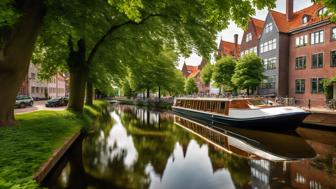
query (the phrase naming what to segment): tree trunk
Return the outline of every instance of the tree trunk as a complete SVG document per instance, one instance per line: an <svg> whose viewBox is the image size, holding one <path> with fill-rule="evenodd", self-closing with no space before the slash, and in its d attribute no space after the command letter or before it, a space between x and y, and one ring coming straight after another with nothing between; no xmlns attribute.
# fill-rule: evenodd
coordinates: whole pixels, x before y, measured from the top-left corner
<svg viewBox="0 0 336 189"><path fill-rule="evenodd" d="M250 88L248 86L247 91L247 95L250 95Z"/></svg>
<svg viewBox="0 0 336 189"><path fill-rule="evenodd" d="M70 37L68 44L70 51L69 56L67 62L69 67L70 75L70 92L68 108L70 110L78 113L82 113L83 111L84 102L85 94L85 89L88 76L88 72L89 70L85 60L85 43L84 39L80 39L77 45L79 50L75 51L72 44L71 38Z"/></svg>
<svg viewBox="0 0 336 189"><path fill-rule="evenodd" d="M88 80L86 84L86 100L85 104L91 106L93 105L93 86L92 81Z"/></svg>
<svg viewBox="0 0 336 189"><path fill-rule="evenodd" d="M20 5L17 5L18 11L21 15L17 23L11 27L4 27L0 28L0 41L3 41L0 47L0 82L1 84L0 89L1 93L0 96L0 126L8 125L12 125L15 123L14 112L13 108L17 94L27 74L35 43L45 15L45 8L42 1L36 0L32 0L30 1L19 1Z"/></svg>
<svg viewBox="0 0 336 189"><path fill-rule="evenodd" d="M147 100L150 96L150 91L148 87L147 90Z"/></svg>
<svg viewBox="0 0 336 189"><path fill-rule="evenodd" d="M158 93L159 103L161 99L161 89L159 85L158 89Z"/></svg>

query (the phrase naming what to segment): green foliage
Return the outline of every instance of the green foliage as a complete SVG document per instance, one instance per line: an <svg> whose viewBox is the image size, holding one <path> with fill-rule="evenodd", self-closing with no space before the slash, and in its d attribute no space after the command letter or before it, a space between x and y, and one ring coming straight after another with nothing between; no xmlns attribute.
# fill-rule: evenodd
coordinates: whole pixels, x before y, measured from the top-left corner
<svg viewBox="0 0 336 189"><path fill-rule="evenodd" d="M213 65L209 63L210 64L206 64L202 70L201 73L201 79L203 83L208 85L209 84L211 83L211 80L213 72Z"/></svg>
<svg viewBox="0 0 336 189"><path fill-rule="evenodd" d="M189 78L185 80L185 84L184 89L185 87L185 93L190 95L191 94L197 93L198 91L197 85L194 79L195 78Z"/></svg>
<svg viewBox="0 0 336 189"><path fill-rule="evenodd" d="M137 64L129 67L129 75L128 82L124 82L125 91L141 92L147 90L156 91L160 88L160 93L167 93L175 95L183 92L184 79L182 75L179 70L175 67L177 63L177 54L173 50L165 47L162 51L157 54L146 53L152 56L147 56L147 59L143 61L139 60ZM132 95L129 93L125 93L126 94Z"/></svg>
<svg viewBox="0 0 336 189"><path fill-rule="evenodd" d="M323 90L327 100L329 100L333 98L333 84L336 83L336 77L335 77L328 79L324 79L323 82Z"/></svg>
<svg viewBox="0 0 336 189"><path fill-rule="evenodd" d="M238 87L240 89L248 89L246 90L257 88L255 87L259 86L265 77L263 74L264 70L264 65L263 67L262 59L253 53L249 53L251 54L244 55L238 62L236 66L235 71L232 77L232 81L234 85Z"/></svg>
<svg viewBox="0 0 336 189"><path fill-rule="evenodd" d="M232 81L232 77L234 73L236 65L236 61L230 56L225 56L216 61L216 62L213 69L212 78L216 85L221 88L222 88L223 86L226 91L231 91L235 89L235 86Z"/></svg>
<svg viewBox="0 0 336 189"><path fill-rule="evenodd" d="M19 15L18 13L11 4L12 2L12 0L1 0L0 3L0 27L5 26L11 26L16 22Z"/></svg>
<svg viewBox="0 0 336 189"><path fill-rule="evenodd" d="M85 107L85 113L82 117L68 111L38 111L30 113L21 114L16 116L17 121L17 125L13 127L8 127L0 128L0 141L2 145L0 147L0 188L38 188L38 184L33 180L32 175L52 154L59 147L71 136L75 133L78 132L85 126L91 125L106 105L106 102L100 101L95 101L93 107Z"/></svg>
<svg viewBox="0 0 336 189"><path fill-rule="evenodd" d="M122 91L123 95L127 97L128 98L134 97L136 94L136 93L132 88L130 83L129 78L127 78L123 81L122 86Z"/></svg>
<svg viewBox="0 0 336 189"><path fill-rule="evenodd" d="M241 26L246 25L251 15L255 13L254 7L263 8L267 6L274 7L274 0L254 0L237 2L233 0L224 1L210 0L202 0L193 2L192 6L188 0L172 1L160 0L155 2L148 0L125 0L121 1L111 0L94 0L87 1L77 0L59 3L58 1L49 0L46 4L47 8L47 13L45 18L44 25L35 54L36 63L43 63L43 73L41 77L49 77L56 72L66 69L65 61L67 57L68 53L67 43L70 35L75 44L78 39L83 38L87 43L87 56L89 56L95 46L104 35L109 34L105 38L104 43L100 46L94 61L104 65L113 64L116 69L120 64L125 65L132 65L136 64L140 61L146 61L148 55L152 55L161 51L162 43L172 45L177 52L185 55L190 54L193 49L205 57L216 48L215 40L217 32L227 27L231 19ZM121 26L112 32L108 33L109 29L116 26Z"/></svg>
<svg viewBox="0 0 336 189"><path fill-rule="evenodd" d="M329 15L331 16L331 20L332 22L336 22L336 2L333 0L311 0L316 3L320 3L326 6L327 7L327 11L326 16Z"/></svg>

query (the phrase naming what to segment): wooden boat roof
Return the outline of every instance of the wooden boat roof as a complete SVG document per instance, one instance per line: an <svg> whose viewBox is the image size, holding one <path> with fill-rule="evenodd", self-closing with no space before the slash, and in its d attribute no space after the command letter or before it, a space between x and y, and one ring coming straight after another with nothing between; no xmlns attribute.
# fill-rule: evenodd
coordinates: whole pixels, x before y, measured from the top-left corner
<svg viewBox="0 0 336 189"><path fill-rule="evenodd" d="M208 97L210 98L196 97L197 98L189 97L178 97L180 98L176 98L176 100L193 100L198 101L196 100L203 101L235 101L248 100L252 100L252 98L214 98Z"/></svg>

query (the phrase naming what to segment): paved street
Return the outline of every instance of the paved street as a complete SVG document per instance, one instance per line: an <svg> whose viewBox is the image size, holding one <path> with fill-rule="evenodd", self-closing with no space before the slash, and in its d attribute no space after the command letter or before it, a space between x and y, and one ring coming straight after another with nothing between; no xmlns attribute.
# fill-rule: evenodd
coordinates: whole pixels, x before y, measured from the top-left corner
<svg viewBox="0 0 336 189"><path fill-rule="evenodd" d="M34 101L34 105L32 107L28 106L25 108L17 108L14 110L15 114L18 114L31 112L39 110L47 110L60 111L65 109L66 107L67 106L57 107L45 107L45 102L47 101Z"/></svg>

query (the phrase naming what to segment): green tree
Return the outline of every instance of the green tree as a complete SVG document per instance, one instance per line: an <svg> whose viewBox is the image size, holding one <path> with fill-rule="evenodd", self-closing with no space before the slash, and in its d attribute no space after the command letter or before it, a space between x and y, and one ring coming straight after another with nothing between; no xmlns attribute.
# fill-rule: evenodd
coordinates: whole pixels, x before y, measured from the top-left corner
<svg viewBox="0 0 336 189"><path fill-rule="evenodd" d="M226 91L230 91L235 90L236 87L235 86L231 80L235 70L236 65L236 61L230 56L225 56L216 61L216 62L213 69L212 78L216 85L216 86L220 88L220 92L222 88L223 89Z"/></svg>
<svg viewBox="0 0 336 189"><path fill-rule="evenodd" d="M213 71L213 65L209 63L208 65L207 63L201 71L201 79L203 83L209 85L211 82Z"/></svg>
<svg viewBox="0 0 336 189"><path fill-rule="evenodd" d="M329 15L331 16L331 20L332 22L336 22L336 2L333 0L312 0L312 2L317 3L319 3L325 5L327 7L327 11L325 15L323 16L329 16Z"/></svg>
<svg viewBox="0 0 336 189"><path fill-rule="evenodd" d="M236 66L234 74L232 78L232 82L240 89L245 89L247 90L247 94L250 94L250 90L254 90L257 86L259 86L265 77L263 74L264 70L264 65L263 67L262 59L253 53L251 53L242 57L238 62Z"/></svg>
<svg viewBox="0 0 336 189"><path fill-rule="evenodd" d="M197 85L194 79L195 78L189 78L185 80L185 84L184 89L185 87L185 93L190 95L191 94L197 93L198 91Z"/></svg>
<svg viewBox="0 0 336 189"><path fill-rule="evenodd" d="M1 85L0 104L0 125L9 125L14 123L13 105L17 94L27 72L38 36L39 36L37 54L44 55L43 64L47 65L49 71L54 72L60 69L68 69L70 73L70 91L69 108L80 113L83 109L86 81L91 78L90 70L97 62L97 54L112 54L110 62L134 64L138 63L133 59L145 59L147 53L151 54L155 50L154 46L164 41L168 44L173 44L180 53L186 55L190 53L193 48L200 54L205 56L216 48L215 41L217 32L227 27L230 19L234 21L240 26L245 26L251 16L255 14L255 8L274 7L276 0L251 0L238 2L234 0L221 1L213 0L202 0L191 3L187 0L175 1L160 0L155 2L148 0L127 0L123 1L109 0L84 0L62 1L51 0L47 1L35 0L24 1L16 0L3 0L0 4L0 81ZM108 46L107 50L102 51L102 46Z"/></svg>

